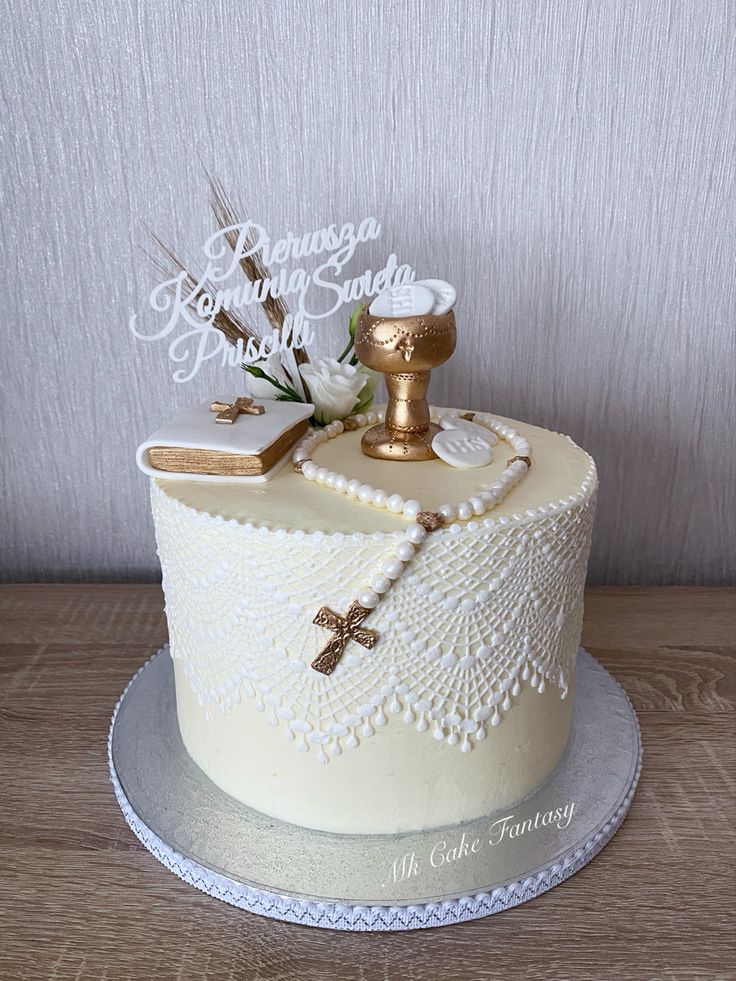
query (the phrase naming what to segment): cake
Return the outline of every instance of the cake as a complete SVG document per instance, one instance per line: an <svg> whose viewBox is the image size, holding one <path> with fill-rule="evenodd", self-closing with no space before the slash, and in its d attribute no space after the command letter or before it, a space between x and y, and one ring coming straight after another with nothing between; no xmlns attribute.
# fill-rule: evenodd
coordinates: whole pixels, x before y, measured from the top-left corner
<svg viewBox="0 0 736 981"><path fill-rule="evenodd" d="M364 311L355 337L357 355L384 330L406 370L387 364L389 407L357 412L301 433L268 482L151 470L151 500L164 587L180 734L190 756L207 777L233 799L281 821L336 834L393 834L455 824L491 814L528 796L549 778L562 758L570 732L585 579L598 480L591 457L563 435L466 407L429 410L424 399L430 375L421 358L436 351L437 333L450 329L451 311L393 316L390 310L376 317ZM269 415L243 416L232 424L256 435Z"/></svg>

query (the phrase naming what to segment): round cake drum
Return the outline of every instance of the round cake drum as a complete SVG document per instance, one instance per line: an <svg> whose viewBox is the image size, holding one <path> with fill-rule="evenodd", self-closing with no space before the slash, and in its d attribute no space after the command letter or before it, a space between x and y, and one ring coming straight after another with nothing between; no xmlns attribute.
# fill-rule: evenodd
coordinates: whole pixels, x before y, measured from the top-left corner
<svg viewBox="0 0 736 981"><path fill-rule="evenodd" d="M257 914L313 926L352 930L401 930L444 925L488 915L524 902L559 884L589 862L612 837L628 811L641 768L641 748L636 716L623 690L587 652L579 651L572 734L565 755L552 777L527 800L465 824L398 835L333 835L286 824L243 806L218 789L188 756L178 732L173 675L168 649L162 650L133 678L114 711L109 739L109 762L112 781L125 819L142 843L160 862L190 884L223 901Z"/></svg>

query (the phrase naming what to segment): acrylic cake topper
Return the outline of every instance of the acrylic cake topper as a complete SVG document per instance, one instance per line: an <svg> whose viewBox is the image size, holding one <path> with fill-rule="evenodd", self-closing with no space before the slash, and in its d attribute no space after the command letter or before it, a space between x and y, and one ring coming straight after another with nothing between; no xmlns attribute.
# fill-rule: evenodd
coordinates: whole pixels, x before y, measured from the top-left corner
<svg viewBox="0 0 736 981"><path fill-rule="evenodd" d="M241 365L248 374L248 393L257 399L274 399L315 403L315 421L321 425L369 407L378 379L359 365L353 349L355 320L351 318L349 335L338 356L311 362L307 349L315 338L315 323L333 316L348 303L352 311L358 301L411 282L415 275L411 265L401 264L393 252L378 271L367 268L357 276L347 276L347 269L360 245L377 240L382 235L379 220L369 216L356 223L330 224L309 232L272 237L263 225L242 216L231 203L219 181L209 177L212 208L218 228L203 245L203 272L196 272L183 264L171 249L155 238L159 253L154 263L164 278L150 293L149 304L157 316L156 324L142 327L137 314L130 316L129 327L137 339L167 343L169 359L177 366L171 375L177 384L193 380L205 364ZM267 331L259 326L259 309L269 324Z"/></svg>

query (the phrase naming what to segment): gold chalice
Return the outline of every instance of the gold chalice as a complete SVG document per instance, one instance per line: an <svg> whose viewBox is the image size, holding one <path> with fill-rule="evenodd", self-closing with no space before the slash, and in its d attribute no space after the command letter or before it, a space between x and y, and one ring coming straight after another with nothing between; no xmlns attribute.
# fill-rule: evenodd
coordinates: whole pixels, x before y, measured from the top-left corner
<svg viewBox="0 0 736 981"><path fill-rule="evenodd" d="M355 350L358 358L365 366L384 374L388 396L388 404L384 423L373 427L364 434L361 446L364 454L378 459L402 461L423 461L436 458L430 444L440 427L430 422L429 409L426 398L431 369L444 363L454 352L456 341L455 319L452 310L440 315L429 314L400 318L374 317L365 310L359 317L355 338Z"/></svg>

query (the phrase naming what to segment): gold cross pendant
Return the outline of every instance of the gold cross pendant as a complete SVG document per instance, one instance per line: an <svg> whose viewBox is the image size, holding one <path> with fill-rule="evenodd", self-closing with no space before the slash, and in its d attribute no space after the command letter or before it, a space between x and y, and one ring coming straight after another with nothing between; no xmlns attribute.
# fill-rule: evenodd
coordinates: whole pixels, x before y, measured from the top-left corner
<svg viewBox="0 0 736 981"><path fill-rule="evenodd" d="M348 642L352 639L367 649L372 649L378 639L378 635L372 631L359 626L371 611L361 605L358 601L353 601L344 618L327 607L322 607L315 616L313 622L317 625L333 631L333 635L324 648L312 662L311 667L317 671L326 675L331 674L343 653Z"/></svg>
<svg viewBox="0 0 736 981"><path fill-rule="evenodd" d="M240 397L235 399L233 403L229 403L216 401L211 404L211 411L219 413L215 419L215 423L233 424L240 414L257 415L264 414L265 410L264 406L255 404L252 398L244 397Z"/></svg>

